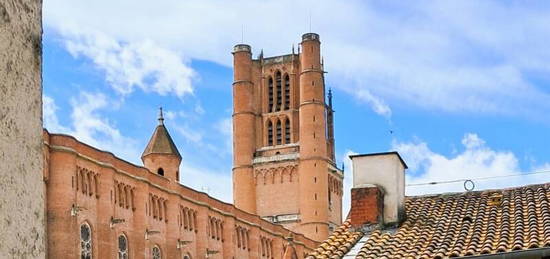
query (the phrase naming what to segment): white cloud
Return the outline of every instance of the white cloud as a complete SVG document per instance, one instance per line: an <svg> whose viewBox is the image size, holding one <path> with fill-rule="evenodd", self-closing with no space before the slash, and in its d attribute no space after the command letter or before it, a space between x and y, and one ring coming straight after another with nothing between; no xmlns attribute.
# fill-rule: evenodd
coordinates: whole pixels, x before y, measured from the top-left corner
<svg viewBox="0 0 550 259"><path fill-rule="evenodd" d="M451 156L447 156L431 151L426 143L418 140L414 142L394 142L392 148L398 151L404 158L409 167L407 174L407 184L413 184L448 181L455 180L475 179L481 177L495 177L508 175L521 174L521 170L519 164L518 159L514 153L507 151L503 151L491 149L477 134L467 133L462 140L464 150ZM542 175L522 175L506 178L497 178L478 180L474 180L476 186L476 190L485 189L511 187L537 183L544 183L548 181L547 174L546 178ZM406 190L408 195L433 193L456 192L464 191L463 181L455 183L415 186L408 186Z"/></svg>
<svg viewBox="0 0 550 259"><path fill-rule="evenodd" d="M233 129L232 118L230 118L232 117L226 118L219 121L216 126L216 130L222 135L225 140L225 150L228 154L232 154L233 150Z"/></svg>
<svg viewBox="0 0 550 259"><path fill-rule="evenodd" d="M170 120L174 120L176 117L177 113L173 111L163 111L163 115L166 119Z"/></svg>
<svg viewBox="0 0 550 259"><path fill-rule="evenodd" d="M55 103L54 99L48 96L44 95L43 96L43 124L45 128L46 128L51 132L68 132L68 129L62 126L59 122L56 112L58 109L57 105Z"/></svg>
<svg viewBox="0 0 550 259"><path fill-rule="evenodd" d="M198 130L192 128L185 124L183 125L176 125L172 126L188 141L199 145L202 145L203 138L203 134Z"/></svg>
<svg viewBox="0 0 550 259"><path fill-rule="evenodd" d="M140 151L136 148L136 143L133 139L123 136L115 126L100 114L101 110L110 107L111 104L105 95L98 93L81 92L79 96L70 100L72 111L70 117L71 118L70 127L61 126L58 121L57 115L55 111L57 107L54 101L51 97L44 95L44 126L52 133L62 133L74 136L80 141L100 149L111 152L117 156L135 163L138 162Z"/></svg>
<svg viewBox="0 0 550 259"><path fill-rule="evenodd" d="M353 95L359 100L364 102L368 104L374 112L387 118L391 117L391 109L384 101L377 97L373 95L372 95L370 91L366 89L359 89L359 90L351 94Z"/></svg>
<svg viewBox="0 0 550 259"><path fill-rule="evenodd" d="M138 87L146 92L155 92L161 95L173 94L179 97L193 93L192 80L196 73L187 64L179 53L162 47L151 40L145 40L129 43L121 41L99 32L67 30L61 32L64 36L67 50L75 57L84 56L92 60L96 67L105 72L106 79L117 92L123 95L131 93Z"/></svg>
<svg viewBox="0 0 550 259"><path fill-rule="evenodd" d="M112 68L113 64L123 63L127 51L132 62L146 50L168 58L170 53L184 53L187 58L212 61L231 66L231 47L240 41L244 26L244 42L252 44L257 55L262 47L267 55L276 55L290 52L291 46L300 40L299 35L309 30L309 17L307 10L312 13L312 30L320 33L321 37L328 83L349 93L363 93L363 100L380 114L387 116L390 106L401 105L454 112L504 114L548 120L544 113L550 109L550 95L535 79L550 72L550 52L546 51L550 33L550 18L547 14L550 7L547 3L533 3L520 6L501 1L422 1L418 2L316 1L204 1L200 0L151 2L122 0L114 2L105 0L89 1L52 0L44 2L44 25L59 32L76 46L84 46L84 49L76 48L80 53L90 56L116 73L111 80L117 83L122 92L130 91L129 83L138 85L143 78L121 68ZM74 31L78 35L85 35L90 31L100 31L114 41L67 36L66 31ZM99 59L104 53L96 51L96 46L107 51L109 57L115 57L114 62ZM186 87L165 89L165 84L154 90L162 92L174 91L185 92ZM176 81L175 76L167 76L167 82ZM152 50L161 45L166 52ZM147 39L154 39L155 44L147 45ZM146 61L155 60L149 56Z"/></svg>

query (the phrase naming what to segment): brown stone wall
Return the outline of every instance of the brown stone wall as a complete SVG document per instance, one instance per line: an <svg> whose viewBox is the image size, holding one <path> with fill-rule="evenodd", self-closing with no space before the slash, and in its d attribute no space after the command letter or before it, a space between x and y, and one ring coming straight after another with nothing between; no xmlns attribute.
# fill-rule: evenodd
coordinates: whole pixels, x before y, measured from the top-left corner
<svg viewBox="0 0 550 259"><path fill-rule="evenodd" d="M23 0L0 0L0 7L0 191L0 258L44 258L46 249L44 189L43 176L42 130L41 43L42 38L41 17L41 1Z"/></svg>
<svg viewBox="0 0 550 259"><path fill-rule="evenodd" d="M117 252L117 239L123 233L128 239L131 258L150 258L153 247L158 246L161 250L164 258L182 258L185 253L194 258L204 258L207 250L218 251L209 258L262 258L262 237L274 241L272 258L282 258L282 247L288 243L284 238L293 235L295 240L293 244L301 251L300 256L314 248L318 243L250 214L208 196L162 177L144 168L123 161L109 153L100 151L77 141L73 137L53 134L48 136L49 164L49 178L47 182L48 198L48 229L50 237L48 258L77 258L80 252L79 228L82 223L87 222L92 228L93 254L99 258L113 258ZM71 215L71 207L80 208L76 215ZM125 221L113 225L111 219ZM178 249L178 240L186 242ZM146 240L145 235L146 231L150 233Z"/></svg>

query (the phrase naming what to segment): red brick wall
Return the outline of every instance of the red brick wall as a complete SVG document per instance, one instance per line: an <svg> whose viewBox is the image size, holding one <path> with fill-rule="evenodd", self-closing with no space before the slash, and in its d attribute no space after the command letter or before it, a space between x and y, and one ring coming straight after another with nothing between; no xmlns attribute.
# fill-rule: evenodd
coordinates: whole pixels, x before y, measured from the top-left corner
<svg viewBox="0 0 550 259"><path fill-rule="evenodd" d="M292 232L282 227L263 220L257 216L238 209L233 206L210 197L206 194L186 187L142 168L117 158L110 153L101 151L82 143L71 137L46 133L44 138L50 140L46 146L49 172L46 182L47 190L48 258L77 258L80 252L79 228L85 221L92 229L93 258L116 258L118 236L124 234L127 238L130 258L151 258L151 251L154 246L160 247L164 258L182 258L185 253L194 258L203 258L207 249L220 252L209 258L261 258L261 238L272 240L273 258L282 258L283 248L288 243L283 237L294 236L294 244L300 256L316 247L318 243L303 236ZM247 241L246 248L240 247L237 241L237 227L247 229ZM176 246L177 240L192 241L179 250ZM184 210L195 212L197 217L184 219ZM125 222L110 226L110 218L125 219ZM70 214L73 204L83 209L74 216ZM153 234L146 240L145 236L146 229L161 232Z"/></svg>
<svg viewBox="0 0 550 259"><path fill-rule="evenodd" d="M373 187L357 188L353 188L351 191L351 209L349 217L350 217L351 223L354 227L359 227L365 224L376 224L382 216L383 210L383 193L378 187L374 186Z"/></svg>

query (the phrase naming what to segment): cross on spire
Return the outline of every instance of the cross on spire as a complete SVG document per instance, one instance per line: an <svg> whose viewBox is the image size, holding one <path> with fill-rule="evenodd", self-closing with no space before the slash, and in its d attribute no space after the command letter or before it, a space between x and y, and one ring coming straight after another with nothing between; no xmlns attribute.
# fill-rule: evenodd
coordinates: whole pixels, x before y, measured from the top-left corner
<svg viewBox="0 0 550 259"><path fill-rule="evenodd" d="M159 120L159 125L164 125L163 111L161 106L159 109L159 115L158 122Z"/></svg>

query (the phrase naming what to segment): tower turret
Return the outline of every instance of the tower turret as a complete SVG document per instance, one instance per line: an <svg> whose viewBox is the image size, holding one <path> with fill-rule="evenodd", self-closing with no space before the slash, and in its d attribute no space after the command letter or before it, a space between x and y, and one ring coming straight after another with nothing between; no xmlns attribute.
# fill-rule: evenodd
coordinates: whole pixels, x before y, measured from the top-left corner
<svg viewBox="0 0 550 259"><path fill-rule="evenodd" d="M302 51L300 55L301 68L300 79L300 104L299 108L300 128L300 154L299 173L300 193L299 198L301 221L300 231L315 240L323 240L329 235L329 225L328 174L327 143L325 110L326 111L324 82L323 77L324 72L321 67L319 34L314 33L307 33L302 36Z"/></svg>
<svg viewBox="0 0 550 259"><path fill-rule="evenodd" d="M144 166L152 172L165 177L173 181L179 182L180 179L179 168L182 158L164 124L164 119L162 111L160 107L158 122L159 122L141 157Z"/></svg>
<svg viewBox="0 0 550 259"><path fill-rule="evenodd" d="M233 121L233 130L234 134L233 145L234 166L233 169L233 194L235 206L250 213L256 213L256 191L252 166L252 161L255 148L256 129L255 125L256 121L254 109L254 84L252 81L252 57L250 46L245 44L239 44L234 47L233 55L234 59L233 105L234 106Z"/></svg>
<svg viewBox="0 0 550 259"><path fill-rule="evenodd" d="M329 89L328 93L328 97L327 118L327 132L328 144L327 151L332 161L335 162L335 149L334 128L334 113L332 101L332 91L333 90Z"/></svg>

